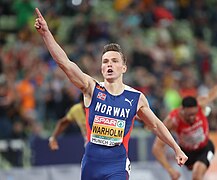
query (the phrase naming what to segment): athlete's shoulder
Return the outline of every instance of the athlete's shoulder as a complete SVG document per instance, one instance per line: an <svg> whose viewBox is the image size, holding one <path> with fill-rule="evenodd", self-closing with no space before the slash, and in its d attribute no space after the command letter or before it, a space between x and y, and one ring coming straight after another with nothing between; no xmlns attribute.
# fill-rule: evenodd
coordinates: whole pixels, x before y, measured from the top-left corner
<svg viewBox="0 0 217 180"><path fill-rule="evenodd" d="M82 104L80 103L76 103L78 104L74 104L70 109L69 112L73 112L79 110L77 109L82 109Z"/></svg>
<svg viewBox="0 0 217 180"><path fill-rule="evenodd" d="M175 108L177 109L173 109L169 114L168 117L172 124L173 124L175 130L175 127L178 127L180 125L181 121L180 112L180 108Z"/></svg>
<svg viewBox="0 0 217 180"><path fill-rule="evenodd" d="M175 108L177 109L172 109L174 110L170 111L169 116L174 117L178 116L180 111L180 108Z"/></svg>
<svg viewBox="0 0 217 180"><path fill-rule="evenodd" d="M73 108L76 109L81 109L82 108L82 104L80 103L78 103L74 105Z"/></svg>
<svg viewBox="0 0 217 180"><path fill-rule="evenodd" d="M79 111L80 113L83 107L81 103L76 103L78 104L73 105L69 110L66 115L67 119L69 119L71 121L74 119L75 115L79 113Z"/></svg>
<svg viewBox="0 0 217 180"><path fill-rule="evenodd" d="M125 90L138 93L141 94L142 94L142 92L138 90L137 90L134 88L130 86L126 85L125 86Z"/></svg>

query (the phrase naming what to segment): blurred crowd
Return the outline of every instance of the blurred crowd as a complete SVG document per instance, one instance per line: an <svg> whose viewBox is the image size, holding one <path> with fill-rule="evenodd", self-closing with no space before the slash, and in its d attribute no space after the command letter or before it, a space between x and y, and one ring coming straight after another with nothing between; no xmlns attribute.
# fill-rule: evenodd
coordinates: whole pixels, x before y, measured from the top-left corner
<svg viewBox="0 0 217 180"><path fill-rule="evenodd" d="M48 136L56 121L63 116L70 107L77 102L80 93L78 89L71 84L63 72L57 66L34 28L35 6L40 9L48 23L50 30L66 52L71 60L76 62L82 70L100 81L102 80L100 69L102 47L109 42L115 42L121 45L128 59L128 70L124 78L124 82L144 92L153 111L163 120L169 111L179 106L181 102L181 98L188 95L206 95L209 89L213 87L217 82L217 2L213 0L109 0L67 0L63 1L51 0L1 0L0 5L0 139L28 139L33 136ZM217 130L217 103L212 103L212 112L209 118L211 130ZM143 125L136 121L135 128ZM75 126L69 132L77 131Z"/></svg>

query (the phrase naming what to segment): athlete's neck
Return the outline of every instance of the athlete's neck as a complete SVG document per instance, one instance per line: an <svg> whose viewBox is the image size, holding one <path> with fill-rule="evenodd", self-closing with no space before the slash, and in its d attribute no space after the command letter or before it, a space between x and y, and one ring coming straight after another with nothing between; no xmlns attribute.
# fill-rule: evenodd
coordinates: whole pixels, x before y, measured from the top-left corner
<svg viewBox="0 0 217 180"><path fill-rule="evenodd" d="M104 85L105 87L108 92L113 95L119 95L123 92L125 88L125 84L124 84L121 82L111 82L113 83L106 81L105 80Z"/></svg>

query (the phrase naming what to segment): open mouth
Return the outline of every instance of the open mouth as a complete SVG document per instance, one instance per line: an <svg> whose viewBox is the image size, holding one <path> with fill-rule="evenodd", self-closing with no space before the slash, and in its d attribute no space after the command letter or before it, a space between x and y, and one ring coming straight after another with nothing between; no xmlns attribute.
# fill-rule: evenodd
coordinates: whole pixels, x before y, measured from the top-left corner
<svg viewBox="0 0 217 180"><path fill-rule="evenodd" d="M112 69L108 69L107 73L110 74L114 71Z"/></svg>

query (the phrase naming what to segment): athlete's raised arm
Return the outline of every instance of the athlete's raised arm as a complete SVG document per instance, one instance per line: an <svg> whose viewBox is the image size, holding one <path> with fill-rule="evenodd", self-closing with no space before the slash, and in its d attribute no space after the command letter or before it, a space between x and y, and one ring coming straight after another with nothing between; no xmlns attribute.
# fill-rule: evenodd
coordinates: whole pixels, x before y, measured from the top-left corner
<svg viewBox="0 0 217 180"><path fill-rule="evenodd" d="M73 62L69 60L65 52L64 51L58 44L51 33L48 26L46 21L42 15L38 8L35 9L37 16L37 17L35 21L35 27L38 32L42 37L51 55L56 62L59 66L66 74L73 84L86 94L91 94L92 92L93 87L95 84L94 80L88 75L82 72L80 68Z"/></svg>
<svg viewBox="0 0 217 180"><path fill-rule="evenodd" d="M144 122L160 139L171 147L174 151L176 156L176 160L178 165L181 166L186 162L188 158L187 157L176 142L172 136L169 131L166 127L160 120L152 111L150 108L147 100L143 94L141 94L139 102L137 115L138 115L140 119L144 121Z"/></svg>

